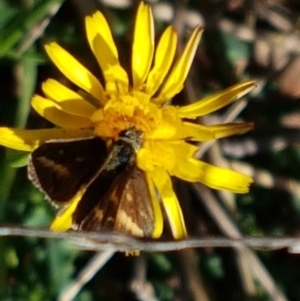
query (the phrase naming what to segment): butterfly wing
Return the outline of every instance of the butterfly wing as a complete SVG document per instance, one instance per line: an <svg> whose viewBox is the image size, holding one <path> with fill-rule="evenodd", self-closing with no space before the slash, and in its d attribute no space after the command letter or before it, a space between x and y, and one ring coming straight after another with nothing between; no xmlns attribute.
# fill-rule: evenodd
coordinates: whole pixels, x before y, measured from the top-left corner
<svg viewBox="0 0 300 301"><path fill-rule="evenodd" d="M87 214L83 212L82 208L77 208L74 214L75 227L81 230L89 231L112 230L139 237L151 237L154 229L154 212L149 189L144 172L135 166L131 166L118 175L113 182L110 188L100 198L98 193L94 193L94 208ZM102 185L106 185L103 182L103 176L99 175L99 179L96 179L88 188L80 203L85 204L87 200L91 200L92 190L96 191Z"/></svg>
<svg viewBox="0 0 300 301"><path fill-rule="evenodd" d="M114 230L118 231L123 232L130 235L142 237L151 237L154 229L155 220L154 219L154 211L148 184L146 179L145 172L136 167L134 167L128 180L123 191L116 217L114 228Z"/></svg>
<svg viewBox="0 0 300 301"><path fill-rule="evenodd" d="M35 186L46 193L47 197L57 205L63 205L72 199L82 185L86 184L89 180L101 167L107 156L107 151L105 142L101 139L96 137L91 138L62 140L52 140L43 144L31 153L28 165L28 176Z"/></svg>

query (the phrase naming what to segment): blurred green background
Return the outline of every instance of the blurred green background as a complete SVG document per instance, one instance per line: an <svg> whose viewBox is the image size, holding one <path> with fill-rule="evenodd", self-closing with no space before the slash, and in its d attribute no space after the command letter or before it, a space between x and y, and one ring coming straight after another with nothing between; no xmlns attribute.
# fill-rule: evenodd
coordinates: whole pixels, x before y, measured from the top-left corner
<svg viewBox="0 0 300 301"><path fill-rule="evenodd" d="M157 37L168 24L173 23L180 35L180 47L194 27L200 24L205 30L184 90L173 101L179 104L198 99L209 93L223 89L240 81L252 79L257 81L257 88L247 97L248 103L236 120L255 121L255 130L244 135L219 141L204 154L204 160L220 165L229 166L254 176L255 182L248 195L238 196L214 192L210 194L203 188L196 189L185 183L174 181L181 202L189 233L195 237L231 234L225 220L229 219L242 234L252 236L299 236L300 222L300 153L299 145L300 131L300 2L296 0L257 1L253 0L180 0L174 1L151 1L155 17ZM272 250L267 246L252 253L248 249L208 248L162 253L144 253L139 257L127 257L121 253L116 254L94 276L91 281L81 287L73 300L163 300L224 300L228 301L251 300L300 300L300 254L291 254L288 249ZM0 121L1 126L36 128L51 126L30 108L30 98L35 93L41 93L41 83L49 77L68 83L45 55L43 46L46 42L57 41L95 74L99 75L100 71L86 42L84 26L84 16L100 9L106 16L114 33L123 65L130 66L130 48L135 15L138 1L122 0L107 1L83 0L0 0ZM71 248L65 242L35 238L6 237L0 239L0 300L6 301L27 300L72 300L59 298L90 261L94 253ZM55 213L51 206L27 179L25 167L17 168L26 162L27 155L0 147L0 224L47 228ZM214 123L221 122L230 109L227 108L206 118L200 122ZM224 211L225 217L206 204L211 204Z"/></svg>

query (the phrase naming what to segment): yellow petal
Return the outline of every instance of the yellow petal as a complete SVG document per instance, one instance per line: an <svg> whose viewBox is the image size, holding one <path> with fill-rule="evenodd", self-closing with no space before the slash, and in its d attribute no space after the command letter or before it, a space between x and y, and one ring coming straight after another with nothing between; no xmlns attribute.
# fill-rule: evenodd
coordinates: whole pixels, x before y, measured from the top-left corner
<svg viewBox="0 0 300 301"><path fill-rule="evenodd" d="M169 170L170 175L181 179L185 181L192 182L196 182L200 181L201 182L200 180L203 174L203 171L196 168L196 166L191 163L188 159L184 160L180 159L181 160L177 160L177 163L173 170Z"/></svg>
<svg viewBox="0 0 300 301"><path fill-rule="evenodd" d="M164 149L170 153L165 153L161 152L163 151L159 152L159 148L155 149L156 155L157 156L156 161L156 165L160 166L166 170L169 174L173 175L175 170L182 167L184 168L185 164L189 159L193 157L198 148L197 146L193 145L182 140L180 141L174 141L166 143L164 145L168 144L169 148L165 147Z"/></svg>
<svg viewBox="0 0 300 301"><path fill-rule="evenodd" d="M248 131L253 129L254 125L254 123L229 123L227 124L223 124L210 126L208 127L214 134L216 139L230 136L232 135L244 133Z"/></svg>
<svg viewBox="0 0 300 301"><path fill-rule="evenodd" d="M70 204L66 209L61 212L58 213L58 214L52 223L50 228L51 230L61 232L69 230L71 228L73 221L72 215L76 209L79 202L82 198L82 196L86 189L84 188L80 189L78 193L74 196L72 200L70 200Z"/></svg>
<svg viewBox="0 0 300 301"><path fill-rule="evenodd" d="M16 129L12 128L2 127L0 130L0 145L10 148L18 150L31 152L46 141L54 139L68 139L73 138L88 137L94 134L89 130L52 129L32 130Z"/></svg>
<svg viewBox="0 0 300 301"><path fill-rule="evenodd" d="M49 79L42 84L42 89L45 94L47 98L51 99L58 103L62 110L71 114L88 118L93 114L96 109L93 105L88 102L84 100L82 96L53 79Z"/></svg>
<svg viewBox="0 0 300 301"><path fill-rule="evenodd" d="M153 154L149 148L150 147L143 147L137 154L137 163L138 167L146 172L149 171L153 170L154 163L153 158Z"/></svg>
<svg viewBox="0 0 300 301"><path fill-rule="evenodd" d="M251 91L256 85L254 81L247 81L249 82L240 83L233 86L227 89L209 96L192 104L178 108L178 115L182 118L194 118L208 114L217 110L235 101Z"/></svg>
<svg viewBox="0 0 300 301"><path fill-rule="evenodd" d="M158 200L157 197L152 179L148 173L146 173L146 177L149 189L151 196L152 203L154 211L154 215L155 223L154 230L152 236L154 238L158 238L161 236L163 229L163 218L161 208Z"/></svg>
<svg viewBox="0 0 300 301"><path fill-rule="evenodd" d="M106 101L106 98L104 90L102 86L95 76L82 65L72 56L65 50L57 44L53 42L44 46L47 53L51 59L55 64L60 71L71 81L84 90L89 93L97 99L101 105L104 105Z"/></svg>
<svg viewBox="0 0 300 301"><path fill-rule="evenodd" d="M193 156L198 149L198 147L182 140L173 140L163 141L145 140L142 149L138 152L137 157L138 167L145 171L151 171L158 166L166 170L170 173L172 173L175 167L182 162L186 162L189 158Z"/></svg>
<svg viewBox="0 0 300 301"><path fill-rule="evenodd" d="M153 166L158 166L162 167L166 170L172 170L177 163L177 154L175 150L174 151L174 146L175 142L167 141L151 141L151 139L148 143L144 143L143 147L149 151L148 155L150 154L148 164L152 164L152 168L149 170L153 169ZM140 157L137 158L140 159Z"/></svg>
<svg viewBox="0 0 300 301"><path fill-rule="evenodd" d="M72 115L61 110L61 108L51 100L44 98L38 95L34 95L32 99L31 105L38 113L46 119L53 123L54 125L65 128L71 128L75 129L84 128L90 127L92 123L89 119L84 117Z"/></svg>
<svg viewBox="0 0 300 301"><path fill-rule="evenodd" d="M153 95L157 91L159 87L162 83L165 78L166 74L167 74L174 59L177 41L177 34L175 30L172 26L169 26L164 32L157 46L154 61L154 65L149 74L147 80L146 89L146 93Z"/></svg>
<svg viewBox="0 0 300 301"><path fill-rule="evenodd" d="M150 69L152 61L154 50L154 30L153 19L150 7L143 2L141 2L138 9L135 26L134 35L133 47L132 52L132 69L133 83L134 87L139 87L143 84L146 79Z"/></svg>
<svg viewBox="0 0 300 301"><path fill-rule="evenodd" d="M105 47L109 48L109 57L106 58L110 62L114 62L116 58L117 60L118 58L118 51L114 42L112 34L109 26L105 18L101 12L97 11L91 16L87 16L85 20L86 30L88 41L93 52L94 52L95 48L94 47L93 42L96 36L100 36L102 39L102 43L107 45ZM96 57L99 62L101 62L100 66L101 66L103 58L100 53L100 57ZM97 53L100 50L96 50Z"/></svg>
<svg viewBox="0 0 300 301"><path fill-rule="evenodd" d="M128 92L128 77L126 72L121 66L119 62L118 56L118 52L113 39L110 29L104 16L98 11L92 16L86 17L86 29L88 41L91 48L100 66L104 76L106 83L106 90L110 92Z"/></svg>
<svg viewBox="0 0 300 301"><path fill-rule="evenodd" d="M188 73L198 45L202 34L203 30L197 27L193 32L187 43L183 52L179 59L176 63L165 83L162 88L156 101L156 103L162 104L171 98L182 90L185 81Z"/></svg>
<svg viewBox="0 0 300 301"><path fill-rule="evenodd" d="M182 138L191 138L198 141L204 142L208 141L213 140L215 139L215 135L213 131L208 127L198 124L196 124L188 122L183 122L183 126L184 125L181 131L182 135Z"/></svg>
<svg viewBox="0 0 300 301"><path fill-rule="evenodd" d="M254 181L250 177L239 173L232 170L219 167L208 164L196 159L191 158L183 164L177 164L175 169L173 175L186 181L194 182L198 182L198 181L211 188L221 190L229 190L235 193L248 193L250 184Z"/></svg>
<svg viewBox="0 0 300 301"><path fill-rule="evenodd" d="M254 123L233 123L214 125L208 126L204 126L200 124L196 124L188 122L183 122L183 127L181 131L181 138L191 138L191 140L195 140L200 142L204 142L226 137L237 134L245 133L249 130L253 129Z"/></svg>
<svg viewBox="0 0 300 301"><path fill-rule="evenodd" d="M177 108L173 106L166 106L161 109L160 110L159 108L157 113L153 110L155 113L154 117L155 116L157 121L156 124L156 128L153 129L152 132L147 135L147 138L154 140L180 139L182 137L180 136L179 135L179 131L182 127L182 121L177 115ZM156 107L157 108L159 107L154 104L150 104Z"/></svg>
<svg viewBox="0 0 300 301"><path fill-rule="evenodd" d="M150 174L161 198L165 209L166 214L168 218L173 236L176 239L182 239L186 237L187 233L181 209L176 195L173 190L171 180L168 174L162 169L157 168L150 173Z"/></svg>

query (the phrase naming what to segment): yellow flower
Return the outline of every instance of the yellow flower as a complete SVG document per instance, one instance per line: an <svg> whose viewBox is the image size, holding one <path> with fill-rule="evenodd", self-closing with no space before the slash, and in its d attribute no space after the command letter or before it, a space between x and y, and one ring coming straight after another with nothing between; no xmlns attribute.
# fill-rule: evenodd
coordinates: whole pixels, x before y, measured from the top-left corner
<svg viewBox="0 0 300 301"><path fill-rule="evenodd" d="M175 60L177 37L175 29L171 26L166 29L155 48L153 18L150 7L142 2L138 9L133 39L131 76L124 70L120 63L117 49L107 22L102 14L98 12L85 18L88 43L102 70L104 85L72 56L55 42L45 46L46 52L57 67L66 77L83 91L77 93L53 79L49 79L41 86L46 97L35 95L32 99L32 106L38 113L56 126L52 129L26 130L0 127L0 144L12 148L30 152L49 139L95 136L117 138L120 131L132 126L144 133L142 147L137 155L137 164L145 173L151 193L155 216L155 227L152 237L160 237L163 227L163 220L161 210L160 199L168 218L174 239L184 238L187 234L180 206L172 188L171 175L190 182L200 182L214 189L226 189L238 193L247 193L252 179L247 176L227 169L208 164L193 158L197 147L185 141L188 139L203 142L244 132L252 128L252 123L228 124L206 126L188 121L212 112L229 104L247 93L256 85L252 81L241 83L186 106L179 107L166 104L174 95L181 91L202 34L200 27L195 29L188 40L181 55ZM79 199L72 201L63 214L56 217L51 229L64 231L71 227L73 214Z"/></svg>

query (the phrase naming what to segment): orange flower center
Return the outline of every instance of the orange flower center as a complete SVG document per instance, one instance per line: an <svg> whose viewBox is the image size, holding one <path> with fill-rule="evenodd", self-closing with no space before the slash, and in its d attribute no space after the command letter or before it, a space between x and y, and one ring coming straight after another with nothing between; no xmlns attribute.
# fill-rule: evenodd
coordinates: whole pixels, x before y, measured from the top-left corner
<svg viewBox="0 0 300 301"><path fill-rule="evenodd" d="M94 124L94 129L95 135L103 137L117 137L119 132L131 126L134 126L145 133L145 138L150 136L158 127L161 122L162 116L162 109L152 103L149 95L139 91L133 91L133 92L121 95L122 94L111 94L110 99L103 108L96 110L91 119Z"/></svg>

